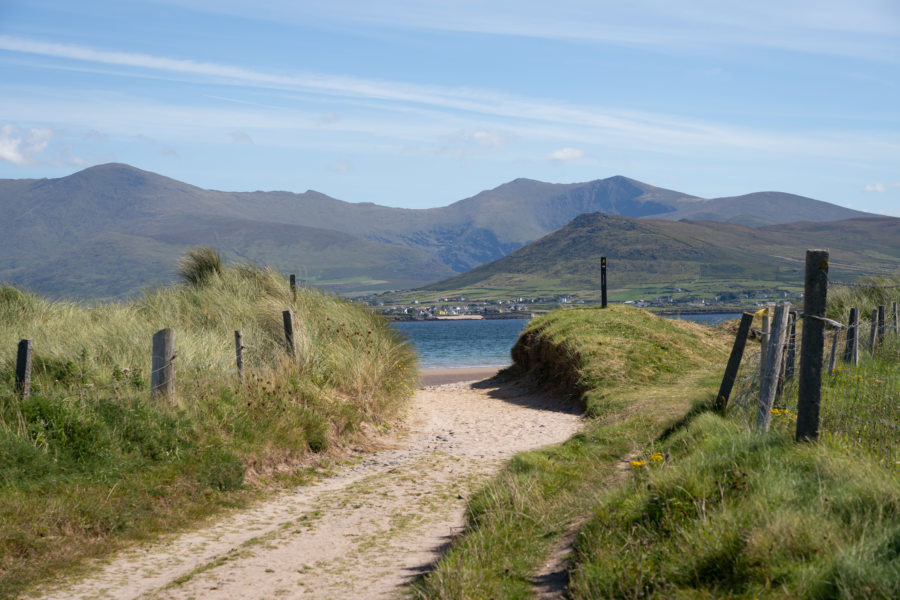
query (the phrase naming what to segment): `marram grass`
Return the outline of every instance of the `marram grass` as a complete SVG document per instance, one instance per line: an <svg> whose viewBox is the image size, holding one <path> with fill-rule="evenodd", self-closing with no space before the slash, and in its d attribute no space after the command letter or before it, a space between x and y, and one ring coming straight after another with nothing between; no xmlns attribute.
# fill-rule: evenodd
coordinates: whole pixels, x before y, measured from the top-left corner
<svg viewBox="0 0 900 600"><path fill-rule="evenodd" d="M0 597L11 596L123 541L184 525L222 505L238 503L253 495L261 483L276 483L276 473L297 472L315 456L356 433L363 422L384 423L395 417L413 391L417 377L414 353L384 322L361 307L302 287L294 300L283 277L265 268L243 265L206 269L203 276L176 286L150 291L133 302L86 307L72 302L52 302L7 286L0 287ZM174 402L149 398L149 376L153 333L169 326L176 334L176 397ZM26 338L34 341L31 399L21 402L14 393L14 377L17 343ZM281 311L293 310L297 352L294 359L286 354ZM245 378L238 382L235 364L234 332L243 331Z"/></svg>

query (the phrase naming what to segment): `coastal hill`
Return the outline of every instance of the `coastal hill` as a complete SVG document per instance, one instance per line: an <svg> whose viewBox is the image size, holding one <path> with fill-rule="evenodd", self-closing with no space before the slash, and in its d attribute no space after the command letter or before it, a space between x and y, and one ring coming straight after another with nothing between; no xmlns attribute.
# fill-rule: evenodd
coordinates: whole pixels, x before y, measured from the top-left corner
<svg viewBox="0 0 900 600"><path fill-rule="evenodd" d="M525 295L553 290L566 294L600 288L600 257L607 256L609 263L609 286L616 289L695 284L745 283L751 289L756 282L802 286L805 250L814 247L828 247L831 253L830 276L836 280L857 278L864 274L890 273L900 268L900 219L888 217L870 217L831 222L803 222L754 228L730 223L702 221L672 221L637 219L600 213L582 214L562 228L498 260L478 267L468 272L424 287L450 295L464 294L476 297L502 290Z"/></svg>
<svg viewBox="0 0 900 600"><path fill-rule="evenodd" d="M145 286L172 282L174 261L189 245L210 245L220 249L228 260L256 261L299 274L303 280L343 293L415 287L461 273L505 256L563 226L582 213L599 212L630 217L662 219L701 218L754 225L845 219L872 215L811 199L773 191L734 198L704 199L619 176L584 183L552 184L521 178L444 207L428 209L402 209L368 203L348 203L317 192L230 192L207 190L123 164L105 164L56 179L0 180L0 279L51 295L94 298L125 297Z"/></svg>

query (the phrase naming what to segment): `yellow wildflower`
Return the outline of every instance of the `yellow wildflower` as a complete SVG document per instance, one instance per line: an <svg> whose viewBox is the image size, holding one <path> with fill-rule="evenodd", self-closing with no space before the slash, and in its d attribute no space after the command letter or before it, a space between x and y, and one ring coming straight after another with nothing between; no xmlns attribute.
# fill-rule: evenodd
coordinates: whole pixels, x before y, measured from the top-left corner
<svg viewBox="0 0 900 600"><path fill-rule="evenodd" d="M629 463L632 469L637 468L638 468L646 465L646 461L640 460L633 460Z"/></svg>
<svg viewBox="0 0 900 600"><path fill-rule="evenodd" d="M652 455L651 454L650 460L654 462L661 462L663 459L663 455L659 452L657 452Z"/></svg>

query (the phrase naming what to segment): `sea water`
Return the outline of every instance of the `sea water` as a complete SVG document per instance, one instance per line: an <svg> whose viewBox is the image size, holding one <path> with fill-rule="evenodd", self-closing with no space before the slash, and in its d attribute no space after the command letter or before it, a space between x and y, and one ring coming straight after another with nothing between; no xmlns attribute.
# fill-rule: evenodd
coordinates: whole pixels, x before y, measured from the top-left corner
<svg viewBox="0 0 900 600"><path fill-rule="evenodd" d="M510 350L527 323L528 319L485 319L483 320L448 320L402 321L393 322L392 325L406 336L416 348L419 355L420 368L427 369L461 368L472 367L503 367L512 364Z"/></svg>
<svg viewBox="0 0 900 600"><path fill-rule="evenodd" d="M482 320L450 320L396 321L391 324L409 339L418 352L420 369L436 369L478 367L504 367L511 364L510 350L527 324L528 319L486 319ZM667 318L689 320L712 326L727 320L739 318L741 313L713 314L699 314L667 315Z"/></svg>

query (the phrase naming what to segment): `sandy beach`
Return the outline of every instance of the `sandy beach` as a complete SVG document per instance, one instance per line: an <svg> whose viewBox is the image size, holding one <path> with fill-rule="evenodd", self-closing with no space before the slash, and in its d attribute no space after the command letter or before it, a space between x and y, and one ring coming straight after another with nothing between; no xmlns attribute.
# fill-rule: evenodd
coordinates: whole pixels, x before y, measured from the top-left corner
<svg viewBox="0 0 900 600"><path fill-rule="evenodd" d="M503 367L496 366L494 367L477 367L434 369L424 369L420 370L420 385L423 387L462 382L467 381L478 381L490 378L497 374Z"/></svg>

